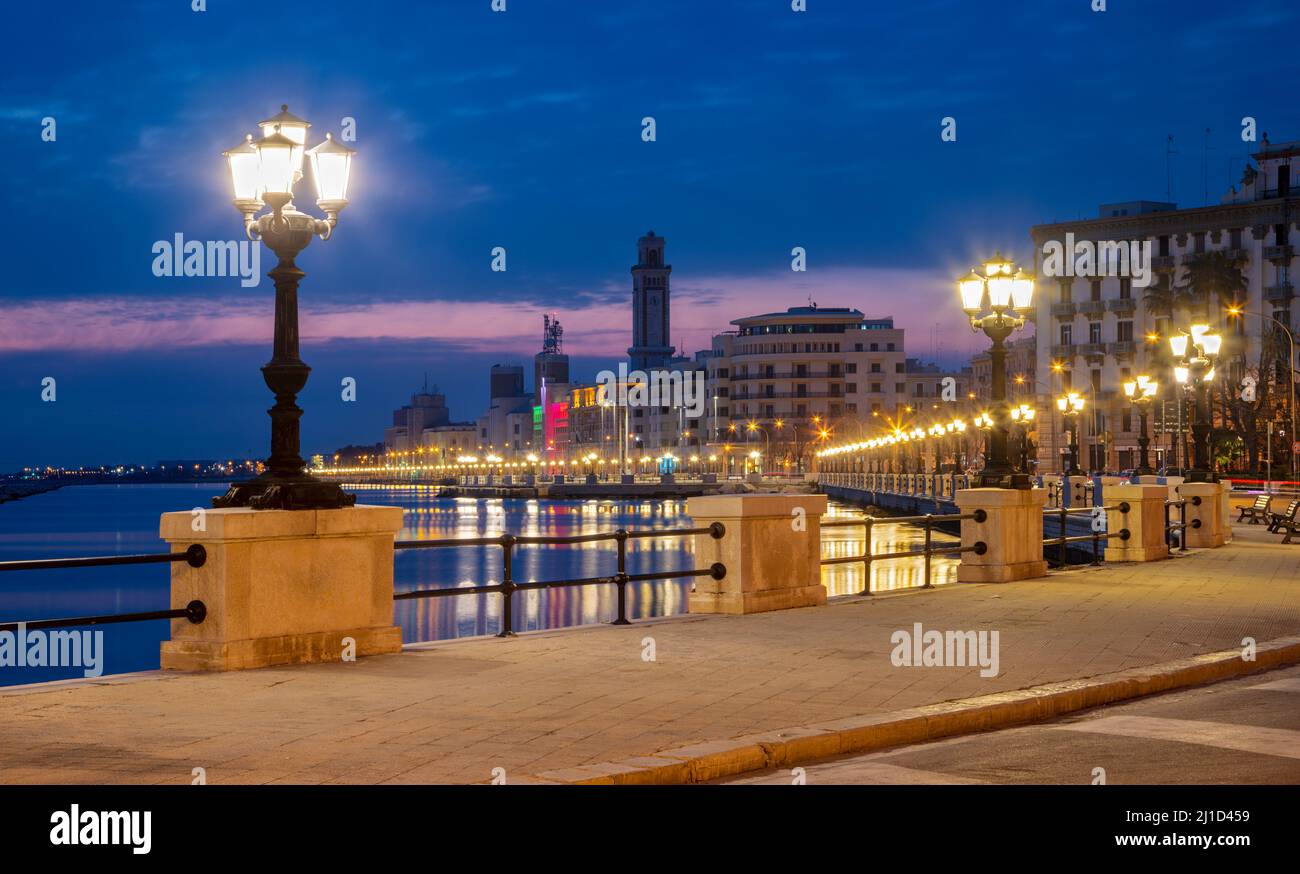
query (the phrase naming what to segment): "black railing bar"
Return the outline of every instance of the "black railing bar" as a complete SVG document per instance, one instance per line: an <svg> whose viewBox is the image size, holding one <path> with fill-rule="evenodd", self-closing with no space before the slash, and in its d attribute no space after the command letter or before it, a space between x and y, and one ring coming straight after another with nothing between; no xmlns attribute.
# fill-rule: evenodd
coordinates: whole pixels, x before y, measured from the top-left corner
<svg viewBox="0 0 1300 874"><path fill-rule="evenodd" d="M978 510L971 513L963 514L956 514L934 515L928 517L924 515L903 517L878 517L874 516L848 520L837 519L820 522L820 527L824 528L833 527L846 527L854 525L864 525L869 518L873 524L892 523L923 523L928 519L932 522L949 522L969 520L980 520L985 512Z"/></svg>
<svg viewBox="0 0 1300 874"><path fill-rule="evenodd" d="M866 561L869 557L872 562L889 559L921 556L925 554L925 550L912 551L878 554L869 556L861 555L842 557L831 557L818 559L821 565L843 564ZM968 552L978 552L981 547L981 543L967 546L960 546L936 547L930 550L930 554L954 554Z"/></svg>
<svg viewBox="0 0 1300 874"><path fill-rule="evenodd" d="M484 538L460 539L443 539L416 541L394 541L394 550L422 549L456 547L483 546L501 546L500 537L486 537Z"/></svg>
<svg viewBox="0 0 1300 874"><path fill-rule="evenodd" d="M487 594L501 592L505 587L501 584L489 584L480 586L414 590L403 592L394 592L393 600L403 600L436 597L445 597L463 594Z"/></svg>
<svg viewBox="0 0 1300 874"><path fill-rule="evenodd" d="M45 569L110 566L142 564L171 563L185 561L193 567L202 567L206 560L206 550L202 545L192 544L185 551L164 553L33 560L24 560L0 562L0 572Z"/></svg>
<svg viewBox="0 0 1300 874"><path fill-rule="evenodd" d="M195 625L203 622L207 615L206 605L201 601L196 600L190 602L186 607L168 610L94 616L29 621L22 623L15 622L0 624L0 631L16 632L21 624L28 630L113 624L128 622L181 618L186 618Z"/></svg>
<svg viewBox="0 0 1300 874"><path fill-rule="evenodd" d="M668 537L690 535L701 535L708 534L719 540L725 533L725 526L719 522L713 522L709 526L686 529L671 529L628 531L627 535L629 539L638 539L660 537Z"/></svg>
<svg viewBox="0 0 1300 874"><path fill-rule="evenodd" d="M725 566L720 563L716 563L709 568L635 574L627 575L627 581L632 582L666 579L673 579L706 576L711 576L715 579L722 579L726 572Z"/></svg>
<svg viewBox="0 0 1300 874"><path fill-rule="evenodd" d="M521 582L513 584L515 590L541 589L575 587L590 585L616 584L620 581L618 575L611 576L545 581Z"/></svg>
<svg viewBox="0 0 1300 874"><path fill-rule="evenodd" d="M1094 540L1104 540L1118 537L1122 539L1127 539L1128 533L1127 529L1114 532L1080 535L1047 539L1043 541L1043 546L1066 544L1071 543L1090 542Z"/></svg>

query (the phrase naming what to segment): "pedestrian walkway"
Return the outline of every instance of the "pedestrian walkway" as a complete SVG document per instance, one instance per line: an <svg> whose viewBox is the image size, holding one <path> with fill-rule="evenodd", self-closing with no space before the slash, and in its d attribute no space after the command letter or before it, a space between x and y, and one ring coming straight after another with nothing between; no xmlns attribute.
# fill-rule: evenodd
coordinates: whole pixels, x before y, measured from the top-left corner
<svg viewBox="0 0 1300 874"><path fill-rule="evenodd" d="M422 645L398 654L359 661L208 675L150 673L67 684L0 690L0 782L189 783L193 768L203 767L209 783L368 783L487 782L499 768L509 782L584 780L639 762L664 762L655 754L690 747L723 747L740 737L791 730L1136 668L1300 634L1300 550L1238 525L1238 541L1217 551L1195 551L1165 562L1078 569L1006 585L956 585L928 591L837 600L826 606L746 616L689 616L641 623ZM998 631L998 674L986 677L972 667L895 667L893 633L914 630L916 622L928 631Z"/></svg>
<svg viewBox="0 0 1300 874"><path fill-rule="evenodd" d="M1276 672L1280 679L1246 678L1098 710L1045 724L969 736L793 768L784 768L726 781L739 784L782 785L878 785L999 783L1232 784L1300 784L1300 667Z"/></svg>

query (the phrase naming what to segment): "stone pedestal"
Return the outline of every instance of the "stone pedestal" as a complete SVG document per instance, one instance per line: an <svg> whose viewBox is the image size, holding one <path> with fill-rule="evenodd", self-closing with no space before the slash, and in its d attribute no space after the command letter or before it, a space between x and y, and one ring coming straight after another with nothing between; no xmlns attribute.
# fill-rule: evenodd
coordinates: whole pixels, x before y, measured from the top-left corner
<svg viewBox="0 0 1300 874"><path fill-rule="evenodd" d="M689 498L687 510L697 528L718 521L727 529L723 539L697 534L694 545L695 566L702 568L720 561L728 570L722 581L700 576L688 600L688 612L741 614L826 604L827 593L821 582L820 547L820 518L826 511L827 499L824 495L715 495Z"/></svg>
<svg viewBox="0 0 1300 874"><path fill-rule="evenodd" d="M1107 510L1107 531L1113 533L1127 528L1131 534L1127 540L1116 538L1108 539L1104 554L1105 562L1141 562L1165 559L1170 555L1165 539L1164 522L1164 502L1167 496L1166 486L1158 484L1117 484L1103 487L1104 504L1109 507L1126 503L1130 506L1127 514L1114 510Z"/></svg>
<svg viewBox="0 0 1300 874"><path fill-rule="evenodd" d="M972 546L979 542L985 543L986 549L982 555L971 552L962 552L958 569L958 582L1006 582L1044 576L1047 572L1047 564L1043 556L1043 509L1047 499L1046 489L1015 489L976 488L957 490L955 500L961 514L983 510L986 515L985 521L965 520L961 522L961 546Z"/></svg>
<svg viewBox="0 0 1300 874"><path fill-rule="evenodd" d="M162 669L221 671L341 659L345 637L354 639L356 656L398 652L401 647L401 629L393 624L393 542L404 518L402 508L359 505L348 509L287 511L232 508L205 510L201 531L194 530L196 520L190 511L162 514L160 535L178 552L197 542L207 550L206 564L196 569L184 563L172 564L171 605L176 609L197 598L205 603L208 615L200 625L173 619L170 640L161 644Z"/></svg>
<svg viewBox="0 0 1300 874"><path fill-rule="evenodd" d="M1090 506L1092 503L1089 497L1088 487L1092 482L1088 476L1071 476L1065 479L1068 481L1065 494L1068 498L1065 505L1071 508Z"/></svg>
<svg viewBox="0 0 1300 874"><path fill-rule="evenodd" d="M1188 548L1216 548L1224 545L1231 539L1230 526L1227 522L1227 491L1231 485L1227 483L1208 483L1184 482L1178 487L1180 496L1188 500L1187 515L1189 526L1185 531ZM1199 528L1192 525L1193 519L1200 519ZM1192 499L1196 497L1201 498L1198 506Z"/></svg>

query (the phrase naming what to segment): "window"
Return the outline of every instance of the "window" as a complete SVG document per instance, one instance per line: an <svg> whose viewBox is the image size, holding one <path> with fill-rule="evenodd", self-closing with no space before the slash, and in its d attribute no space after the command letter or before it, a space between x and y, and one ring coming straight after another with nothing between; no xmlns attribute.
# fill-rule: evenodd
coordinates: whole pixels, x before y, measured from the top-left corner
<svg viewBox="0 0 1300 874"><path fill-rule="evenodd" d="M1128 300L1132 299L1131 286L1131 277L1119 277L1119 297L1123 300Z"/></svg>
<svg viewBox="0 0 1300 874"><path fill-rule="evenodd" d="M1128 342L1133 340L1133 323L1131 320L1117 321L1117 339L1121 342Z"/></svg>
<svg viewBox="0 0 1300 874"><path fill-rule="evenodd" d="M871 392L879 394L882 390L881 383L877 382L873 382L871 385Z"/></svg>
<svg viewBox="0 0 1300 874"><path fill-rule="evenodd" d="M1101 392L1101 370L1097 369L1092 369L1090 373L1091 386L1094 397Z"/></svg>
<svg viewBox="0 0 1300 874"><path fill-rule="evenodd" d="M1067 346L1072 345L1073 341L1072 336L1072 332L1073 324L1065 323L1059 326L1060 345Z"/></svg>
<svg viewBox="0 0 1300 874"><path fill-rule="evenodd" d="M1157 253L1159 257L1170 257L1170 235L1163 235L1158 238L1158 248Z"/></svg>
<svg viewBox="0 0 1300 874"><path fill-rule="evenodd" d="M874 352L879 351L879 347L878 343L870 343L870 351Z"/></svg>
<svg viewBox="0 0 1300 874"><path fill-rule="evenodd" d="M905 383L895 383L895 392L898 394L905 394Z"/></svg>
<svg viewBox="0 0 1300 874"><path fill-rule="evenodd" d="M1242 228L1235 228L1230 230L1230 249L1242 249Z"/></svg>
<svg viewBox="0 0 1300 874"><path fill-rule="evenodd" d="M857 372L856 363L854 362L850 362L845 365L845 373L853 374Z"/></svg>
<svg viewBox="0 0 1300 874"><path fill-rule="evenodd" d="M863 351L863 344L861 343L855 343L855 351L859 352Z"/></svg>
<svg viewBox="0 0 1300 874"><path fill-rule="evenodd" d="M1132 431L1132 422L1131 409L1127 407L1121 411L1121 430L1127 432Z"/></svg>
<svg viewBox="0 0 1300 874"><path fill-rule="evenodd" d="M923 383L916 383L914 387L914 397L921 398L925 396L925 387Z"/></svg>
<svg viewBox="0 0 1300 874"><path fill-rule="evenodd" d="M901 374L906 372L904 363L900 362L895 364L895 373Z"/></svg>
<svg viewBox="0 0 1300 874"><path fill-rule="evenodd" d="M837 378L841 376L840 364L830 364L829 366L828 377Z"/></svg>
<svg viewBox="0 0 1300 874"><path fill-rule="evenodd" d="M1072 302L1072 291L1073 279L1061 279L1059 285L1059 290L1060 302L1068 304Z"/></svg>
<svg viewBox="0 0 1300 874"><path fill-rule="evenodd" d="M892 352L895 351L895 344L891 342L886 344L886 351Z"/></svg>
<svg viewBox="0 0 1300 874"><path fill-rule="evenodd" d="M846 393L853 394L857 392L857 387L856 383L847 383L845 387ZM873 389L875 391L874 386L878 384L873 384Z"/></svg>
<svg viewBox="0 0 1300 874"><path fill-rule="evenodd" d="M880 362L873 362L870 366L870 372L874 374L883 372L881 366Z"/></svg>
<svg viewBox="0 0 1300 874"><path fill-rule="evenodd" d="M1102 281L1098 279L1090 280L1090 299L1093 301L1100 301L1102 298Z"/></svg>
<svg viewBox="0 0 1300 874"><path fill-rule="evenodd" d="M1100 344L1102 341L1102 322L1089 322L1089 344Z"/></svg>

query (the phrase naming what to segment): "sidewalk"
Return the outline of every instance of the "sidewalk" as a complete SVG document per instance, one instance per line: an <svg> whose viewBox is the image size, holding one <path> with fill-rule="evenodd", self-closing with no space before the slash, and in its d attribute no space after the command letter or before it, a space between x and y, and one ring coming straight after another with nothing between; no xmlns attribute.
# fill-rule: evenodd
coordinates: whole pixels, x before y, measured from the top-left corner
<svg viewBox="0 0 1300 874"><path fill-rule="evenodd" d="M209 783L374 783L487 782L494 768L505 768L508 781L577 779L589 766L647 756L659 751L1110 673L1240 646L1246 636L1261 642L1300 634L1300 547L1282 545L1256 527L1235 526L1236 543L1215 551L1195 551L1165 562L1075 570L1006 585L954 585L936 590L841 600L822 607L736 617L679 617L618 628L608 626L434 644L357 662L205 675L153 673L0 691L0 783L190 783L192 768L204 767ZM983 679L978 667L894 668L890 634L919 622L928 630L998 630L1001 674ZM643 639L653 638L656 661L643 661Z"/></svg>

